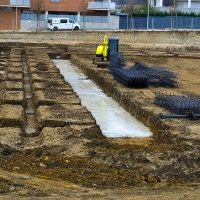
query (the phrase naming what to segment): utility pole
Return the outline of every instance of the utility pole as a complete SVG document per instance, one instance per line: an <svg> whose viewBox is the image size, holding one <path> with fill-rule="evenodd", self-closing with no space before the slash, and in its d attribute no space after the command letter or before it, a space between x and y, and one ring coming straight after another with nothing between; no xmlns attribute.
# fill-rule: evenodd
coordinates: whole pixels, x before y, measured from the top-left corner
<svg viewBox="0 0 200 200"><path fill-rule="evenodd" d="M18 28L18 11L17 13L18 8L18 4L17 0L16 1L16 32Z"/></svg>
<svg viewBox="0 0 200 200"><path fill-rule="evenodd" d="M108 31L110 28L110 0L108 0Z"/></svg>
<svg viewBox="0 0 200 200"><path fill-rule="evenodd" d="M148 6L147 19L147 31L149 28L149 0L148 1Z"/></svg>

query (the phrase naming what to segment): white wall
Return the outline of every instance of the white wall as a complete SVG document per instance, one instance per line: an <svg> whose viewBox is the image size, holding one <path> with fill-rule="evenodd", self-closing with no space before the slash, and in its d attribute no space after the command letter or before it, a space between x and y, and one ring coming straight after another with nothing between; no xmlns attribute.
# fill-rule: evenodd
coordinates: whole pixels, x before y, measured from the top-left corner
<svg viewBox="0 0 200 200"><path fill-rule="evenodd" d="M200 2L191 2L191 8L198 9L200 8ZM188 2L182 2L178 4L178 7L183 8L188 8Z"/></svg>
<svg viewBox="0 0 200 200"><path fill-rule="evenodd" d="M29 20L21 20L21 26L20 30L36 30L37 28L37 21ZM42 30L46 29L47 25L47 21L40 21L40 30Z"/></svg>
<svg viewBox="0 0 200 200"><path fill-rule="evenodd" d="M110 15L110 23L106 23L100 22L102 23L85 22L85 29L88 30L119 30L119 16ZM21 30L36 30L37 28L37 21L29 20L21 20ZM46 29L47 25L47 21L40 21L40 30L48 30ZM80 23L82 28L83 28L83 22L78 22Z"/></svg>
<svg viewBox="0 0 200 200"><path fill-rule="evenodd" d="M85 29L88 30L119 30L119 16L110 15L110 23L102 23L104 22L97 23L89 22L85 22ZM78 22L80 23L82 28L84 28L84 23L82 22Z"/></svg>

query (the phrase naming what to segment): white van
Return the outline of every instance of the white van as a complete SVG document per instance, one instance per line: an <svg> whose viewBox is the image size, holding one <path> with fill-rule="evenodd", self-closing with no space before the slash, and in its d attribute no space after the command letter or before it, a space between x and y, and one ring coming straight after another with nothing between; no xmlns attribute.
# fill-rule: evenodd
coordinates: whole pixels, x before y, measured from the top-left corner
<svg viewBox="0 0 200 200"><path fill-rule="evenodd" d="M47 28L47 29L51 29L50 28L51 19L48 19Z"/></svg>
<svg viewBox="0 0 200 200"><path fill-rule="evenodd" d="M75 21L69 18L54 18L50 19L50 27L49 25L50 30L55 30L53 31L62 30L77 30L81 29L81 25L79 24Z"/></svg>

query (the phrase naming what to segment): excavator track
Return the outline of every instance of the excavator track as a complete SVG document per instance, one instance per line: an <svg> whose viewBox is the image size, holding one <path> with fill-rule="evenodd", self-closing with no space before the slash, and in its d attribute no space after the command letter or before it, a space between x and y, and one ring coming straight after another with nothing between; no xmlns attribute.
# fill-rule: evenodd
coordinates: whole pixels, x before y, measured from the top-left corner
<svg viewBox="0 0 200 200"><path fill-rule="evenodd" d="M107 68L109 66L109 62L105 61L101 61L104 59L101 57L95 57L97 58L93 58L93 64L97 65L97 68Z"/></svg>
<svg viewBox="0 0 200 200"><path fill-rule="evenodd" d="M109 62L98 62L97 64L97 68L105 68L109 67Z"/></svg>

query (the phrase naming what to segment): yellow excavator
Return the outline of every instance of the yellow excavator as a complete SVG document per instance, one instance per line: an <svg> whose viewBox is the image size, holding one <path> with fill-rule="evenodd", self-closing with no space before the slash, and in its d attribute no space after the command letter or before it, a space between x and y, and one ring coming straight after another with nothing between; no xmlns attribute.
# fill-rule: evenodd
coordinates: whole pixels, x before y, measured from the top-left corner
<svg viewBox="0 0 200 200"><path fill-rule="evenodd" d="M93 63L98 65L96 66L101 68L106 67L109 65L109 57L118 52L119 47L118 42L119 44L119 40L118 37L110 37L108 38L106 34L104 37L103 45L99 45L96 50L96 56L97 57L93 58Z"/></svg>

